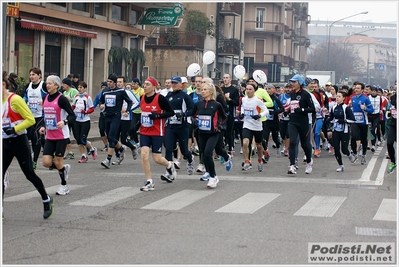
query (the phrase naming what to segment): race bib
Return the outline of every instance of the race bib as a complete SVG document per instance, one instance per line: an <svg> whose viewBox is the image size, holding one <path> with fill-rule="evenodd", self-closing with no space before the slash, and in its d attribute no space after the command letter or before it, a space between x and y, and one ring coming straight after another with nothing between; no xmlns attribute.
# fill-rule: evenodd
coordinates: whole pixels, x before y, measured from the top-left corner
<svg viewBox="0 0 399 267"><path fill-rule="evenodd" d="M169 124L182 124L182 117L178 118L177 117L175 114L174 116L170 117L169 120ZM175 113L182 113L182 111L180 110L174 110Z"/></svg>
<svg viewBox="0 0 399 267"><path fill-rule="evenodd" d="M116 95L106 95L105 98L105 103L107 107L112 107L116 106Z"/></svg>
<svg viewBox="0 0 399 267"><path fill-rule="evenodd" d="M82 120L85 116L85 114L79 113L75 114L77 115L77 120Z"/></svg>
<svg viewBox="0 0 399 267"><path fill-rule="evenodd" d="M344 124L340 124L337 122L335 122L333 127L334 131L339 131L339 132L343 131L345 126Z"/></svg>
<svg viewBox="0 0 399 267"><path fill-rule="evenodd" d="M266 116L267 120L273 120L274 118L274 114L269 114Z"/></svg>
<svg viewBox="0 0 399 267"><path fill-rule="evenodd" d="M354 116L357 123L363 123L364 121L364 116L363 112L354 112Z"/></svg>
<svg viewBox="0 0 399 267"><path fill-rule="evenodd" d="M392 107L391 110L391 116L396 119L397 117L397 112L396 108Z"/></svg>
<svg viewBox="0 0 399 267"><path fill-rule="evenodd" d="M47 131L48 130L57 130L57 126L56 115L54 114L45 114L44 118Z"/></svg>
<svg viewBox="0 0 399 267"><path fill-rule="evenodd" d="M202 115L198 116L198 126L200 130L209 131L211 130L211 116L207 115Z"/></svg>
<svg viewBox="0 0 399 267"><path fill-rule="evenodd" d="M149 118L149 116L148 115L152 113L148 112L142 112L141 115L141 125L144 127L152 127L153 125L153 120Z"/></svg>
<svg viewBox="0 0 399 267"><path fill-rule="evenodd" d="M291 113L295 113L295 109L300 107L299 105L299 101L295 100L291 100L290 105L290 111Z"/></svg>
<svg viewBox="0 0 399 267"><path fill-rule="evenodd" d="M253 109L245 109L245 107L243 111L244 117L252 117L254 114L253 115L254 111Z"/></svg>
<svg viewBox="0 0 399 267"><path fill-rule="evenodd" d="M29 102L29 104L28 105L30 110L33 111L38 111L38 103L36 102Z"/></svg>

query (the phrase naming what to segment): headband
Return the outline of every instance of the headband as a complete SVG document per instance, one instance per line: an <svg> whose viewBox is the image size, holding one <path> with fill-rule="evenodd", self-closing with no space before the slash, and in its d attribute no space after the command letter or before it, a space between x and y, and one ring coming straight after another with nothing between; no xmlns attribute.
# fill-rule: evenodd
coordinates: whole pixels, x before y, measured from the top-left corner
<svg viewBox="0 0 399 267"><path fill-rule="evenodd" d="M145 80L148 81L149 81L152 85L156 87L157 85L158 87L158 83L155 78L151 77L149 77Z"/></svg>

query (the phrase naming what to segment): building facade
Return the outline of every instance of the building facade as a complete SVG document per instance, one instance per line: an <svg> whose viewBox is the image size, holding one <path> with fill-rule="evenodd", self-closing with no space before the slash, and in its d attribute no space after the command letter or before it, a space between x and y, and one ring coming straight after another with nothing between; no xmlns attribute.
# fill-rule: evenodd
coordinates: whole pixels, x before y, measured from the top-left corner
<svg viewBox="0 0 399 267"><path fill-rule="evenodd" d="M245 65L248 77L257 69L263 70L269 78L270 82L285 82L292 73L304 72L307 68L306 49L310 42L307 36L307 26L309 19L307 12L307 3L270 3L248 2L244 3L202 2L183 3L184 14L174 26L154 26L140 23L147 10L151 8L163 9L173 7L175 3L135 3L33 2L19 3L19 14L5 17L6 35L4 47L3 69L15 73L29 81L29 68L38 67L42 70L44 78L51 74L58 75L62 79L71 73L76 74L89 85L89 93L93 95L100 91L100 82L105 80L110 72L125 76L128 80L134 77L144 78L148 76L154 76L162 82L173 75L186 76L187 67L194 62L202 66L201 74L217 80L225 73L232 74L235 65ZM214 26L212 30L207 30L205 34L187 31L187 13L194 10L203 13ZM214 64L202 65L202 56L207 51L213 51L216 56Z"/></svg>

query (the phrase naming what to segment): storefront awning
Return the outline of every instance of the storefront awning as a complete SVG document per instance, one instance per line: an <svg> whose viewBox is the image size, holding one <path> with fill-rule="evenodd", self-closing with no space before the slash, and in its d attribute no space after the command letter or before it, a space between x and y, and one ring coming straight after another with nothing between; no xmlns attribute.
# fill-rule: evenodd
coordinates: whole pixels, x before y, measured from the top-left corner
<svg viewBox="0 0 399 267"><path fill-rule="evenodd" d="M47 31L56 33L69 35L87 38L97 38L97 32L92 31L85 29L67 25L42 20L38 20L29 18L21 17L19 20L21 24L21 27L24 28L42 31Z"/></svg>

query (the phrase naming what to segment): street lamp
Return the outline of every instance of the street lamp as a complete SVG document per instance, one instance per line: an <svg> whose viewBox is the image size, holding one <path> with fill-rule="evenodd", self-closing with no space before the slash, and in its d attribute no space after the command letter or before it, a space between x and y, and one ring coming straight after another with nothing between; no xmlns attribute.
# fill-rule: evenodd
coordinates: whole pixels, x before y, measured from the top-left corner
<svg viewBox="0 0 399 267"><path fill-rule="evenodd" d="M364 14L368 14L368 11L363 12L359 13L340 19L333 22L329 25L328 36L328 47L327 56L328 54L327 61L327 65L328 65L330 57L330 40L331 28L334 23L335 25L335 23L346 19L349 18L359 15Z"/></svg>

